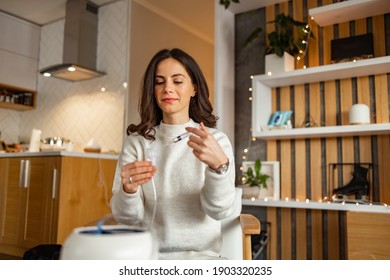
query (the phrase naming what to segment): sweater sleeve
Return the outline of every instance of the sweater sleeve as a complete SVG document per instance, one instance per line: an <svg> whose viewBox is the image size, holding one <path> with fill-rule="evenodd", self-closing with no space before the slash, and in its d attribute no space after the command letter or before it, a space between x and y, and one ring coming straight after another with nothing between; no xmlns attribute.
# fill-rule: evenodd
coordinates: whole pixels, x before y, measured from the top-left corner
<svg viewBox="0 0 390 280"><path fill-rule="evenodd" d="M125 144L119 157L118 162L116 168L112 191L112 197L110 203L112 214L116 221L127 224L138 221L142 220L144 216L144 212L143 195L141 185L135 194L130 194L126 193L123 189L121 176L120 175L122 166L128 163L133 162L139 160L140 155L138 151L141 145L135 141L136 137L129 136L126 140Z"/></svg>
<svg viewBox="0 0 390 280"><path fill-rule="evenodd" d="M207 167L205 171L205 185L201 192L200 199L203 210L211 217L216 220L220 220L229 216L234 211L235 187L235 165L233 152L231 144L227 136L222 132L215 130L213 135L216 139L229 159L229 166L227 172L224 174L217 174L213 172Z"/></svg>

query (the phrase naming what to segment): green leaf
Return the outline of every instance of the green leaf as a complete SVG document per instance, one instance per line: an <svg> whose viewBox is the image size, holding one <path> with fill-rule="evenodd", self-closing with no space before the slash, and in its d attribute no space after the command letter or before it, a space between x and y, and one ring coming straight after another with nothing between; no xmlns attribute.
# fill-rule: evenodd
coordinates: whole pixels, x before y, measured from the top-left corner
<svg viewBox="0 0 390 280"><path fill-rule="evenodd" d="M255 163L254 168L256 176L257 178L260 173L261 167L261 162L260 160L256 160Z"/></svg>

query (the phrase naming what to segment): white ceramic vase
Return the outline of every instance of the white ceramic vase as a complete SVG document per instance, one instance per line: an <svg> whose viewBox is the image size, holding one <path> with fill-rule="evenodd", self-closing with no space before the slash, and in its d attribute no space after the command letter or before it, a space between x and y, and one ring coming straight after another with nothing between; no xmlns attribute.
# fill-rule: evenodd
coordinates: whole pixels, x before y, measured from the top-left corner
<svg viewBox="0 0 390 280"><path fill-rule="evenodd" d="M294 56L291 55L286 52L285 51L283 57L280 57L275 54L269 54L265 56L265 72L267 75L271 75L277 73L285 72L294 70L295 69L294 62Z"/></svg>
<svg viewBox="0 0 390 280"><path fill-rule="evenodd" d="M242 197L245 199L257 199L259 196L260 191L260 187L245 185L243 185L242 188Z"/></svg>

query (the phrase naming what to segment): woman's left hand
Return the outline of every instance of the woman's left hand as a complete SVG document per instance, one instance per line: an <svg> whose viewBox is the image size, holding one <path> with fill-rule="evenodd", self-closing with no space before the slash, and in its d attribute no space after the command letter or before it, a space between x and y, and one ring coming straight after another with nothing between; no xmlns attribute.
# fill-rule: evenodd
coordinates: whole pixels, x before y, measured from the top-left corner
<svg viewBox="0 0 390 280"><path fill-rule="evenodd" d="M200 125L200 129L192 127L188 127L185 129L193 134L189 137L188 146L192 149L194 154L198 159L206 164L211 168L215 170L219 168L222 165L228 163L228 158L215 138L210 134L209 134L207 129L201 121Z"/></svg>

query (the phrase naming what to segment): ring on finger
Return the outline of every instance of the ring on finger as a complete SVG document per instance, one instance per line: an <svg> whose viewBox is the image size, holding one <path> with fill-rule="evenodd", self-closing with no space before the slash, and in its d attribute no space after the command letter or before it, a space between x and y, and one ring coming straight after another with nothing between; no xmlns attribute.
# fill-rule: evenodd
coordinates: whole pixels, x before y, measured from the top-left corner
<svg viewBox="0 0 390 280"><path fill-rule="evenodd" d="M129 179L130 184L132 184L134 182L132 176L130 176Z"/></svg>

